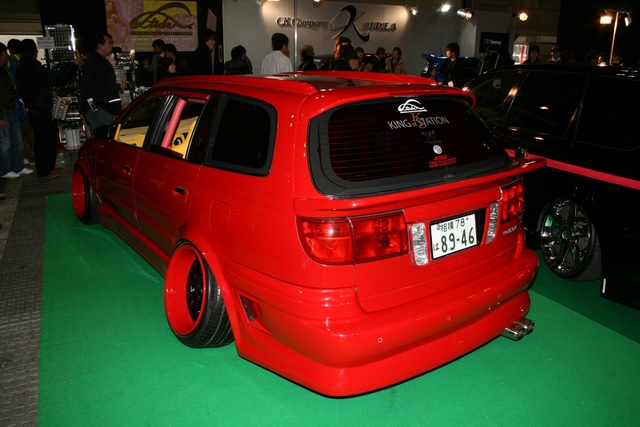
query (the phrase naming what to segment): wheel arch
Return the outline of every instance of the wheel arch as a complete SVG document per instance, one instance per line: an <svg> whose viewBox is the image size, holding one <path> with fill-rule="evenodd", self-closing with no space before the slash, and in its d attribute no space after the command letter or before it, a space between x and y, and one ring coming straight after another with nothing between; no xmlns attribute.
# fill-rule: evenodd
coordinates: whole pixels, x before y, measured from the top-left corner
<svg viewBox="0 0 640 427"><path fill-rule="evenodd" d="M241 339L239 334L242 329L238 325L243 320L242 306L225 275L219 258L219 251L211 245L210 240L206 238L204 234L190 229L184 226L176 243L176 249L183 244L192 244L202 255L215 278L223 298L236 343Z"/></svg>

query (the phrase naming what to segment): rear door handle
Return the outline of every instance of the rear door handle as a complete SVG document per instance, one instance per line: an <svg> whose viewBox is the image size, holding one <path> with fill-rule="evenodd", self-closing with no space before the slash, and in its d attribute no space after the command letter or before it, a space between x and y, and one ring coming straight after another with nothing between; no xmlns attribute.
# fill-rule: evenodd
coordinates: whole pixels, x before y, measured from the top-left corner
<svg viewBox="0 0 640 427"><path fill-rule="evenodd" d="M173 191L173 195L178 199L183 201L186 200L187 196L187 191L185 188L181 187L176 187Z"/></svg>

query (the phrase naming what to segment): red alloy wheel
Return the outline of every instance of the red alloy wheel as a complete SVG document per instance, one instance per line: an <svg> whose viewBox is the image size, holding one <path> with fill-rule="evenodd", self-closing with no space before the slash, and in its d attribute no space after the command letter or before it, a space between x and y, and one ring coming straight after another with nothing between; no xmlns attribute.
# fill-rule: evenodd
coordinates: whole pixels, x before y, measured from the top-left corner
<svg viewBox="0 0 640 427"><path fill-rule="evenodd" d="M172 257L165 281L165 307L167 318L172 329L176 335L186 337L193 333L201 321L204 312L207 299L206 273L204 260L198 250L190 244L179 246Z"/></svg>
<svg viewBox="0 0 640 427"><path fill-rule="evenodd" d="M86 191L84 179L83 174L79 168L74 168L72 179L72 194L74 210L77 217L80 219L84 218L86 207Z"/></svg>

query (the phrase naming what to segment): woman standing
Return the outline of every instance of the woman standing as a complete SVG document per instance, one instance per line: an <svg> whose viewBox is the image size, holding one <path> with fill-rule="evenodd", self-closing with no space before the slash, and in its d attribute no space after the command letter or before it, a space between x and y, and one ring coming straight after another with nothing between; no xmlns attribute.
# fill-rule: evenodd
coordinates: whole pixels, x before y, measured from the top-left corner
<svg viewBox="0 0 640 427"><path fill-rule="evenodd" d="M318 69L314 61L314 50L313 46L306 44L299 51L301 59L301 63L297 71L314 71Z"/></svg>
<svg viewBox="0 0 640 427"><path fill-rule="evenodd" d="M407 70L405 60L399 47L395 47L392 52L392 56L386 59L385 70L387 73L407 75Z"/></svg>

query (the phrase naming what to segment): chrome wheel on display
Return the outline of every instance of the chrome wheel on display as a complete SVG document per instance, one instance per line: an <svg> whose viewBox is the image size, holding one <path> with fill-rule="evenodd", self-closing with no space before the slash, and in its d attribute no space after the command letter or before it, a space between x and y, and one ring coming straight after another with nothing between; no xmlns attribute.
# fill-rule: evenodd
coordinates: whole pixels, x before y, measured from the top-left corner
<svg viewBox="0 0 640 427"><path fill-rule="evenodd" d="M546 263L555 274L563 278L580 281L588 281L598 279L601 275L601 253L598 238L594 226L582 208L572 200L558 199L549 205L542 214L542 225L540 233L540 243L543 257Z"/></svg>

